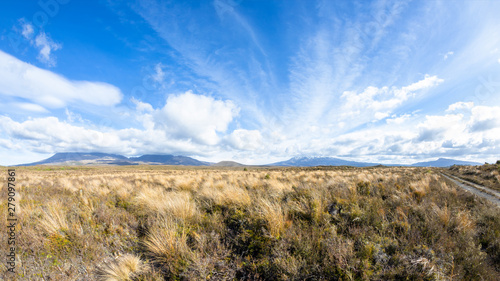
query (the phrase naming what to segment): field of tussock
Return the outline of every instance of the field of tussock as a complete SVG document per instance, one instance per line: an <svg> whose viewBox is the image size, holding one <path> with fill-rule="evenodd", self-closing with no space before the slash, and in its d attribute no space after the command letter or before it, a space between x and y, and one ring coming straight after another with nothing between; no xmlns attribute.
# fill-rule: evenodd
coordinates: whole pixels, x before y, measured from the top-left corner
<svg viewBox="0 0 500 281"><path fill-rule="evenodd" d="M16 210L19 221L16 240L18 257L15 276L6 272L5 262L0 263L0 272L5 280L141 280L497 280L500 275L500 208L459 189L439 175L438 170L423 168L286 168L278 169L236 168L186 168L159 166L136 166L132 167L16 167L16 202L20 204ZM7 218L7 194L4 181L0 194L0 212L4 224ZM1 231L1 253L7 252L7 233ZM7 167L1 172L7 175Z"/></svg>

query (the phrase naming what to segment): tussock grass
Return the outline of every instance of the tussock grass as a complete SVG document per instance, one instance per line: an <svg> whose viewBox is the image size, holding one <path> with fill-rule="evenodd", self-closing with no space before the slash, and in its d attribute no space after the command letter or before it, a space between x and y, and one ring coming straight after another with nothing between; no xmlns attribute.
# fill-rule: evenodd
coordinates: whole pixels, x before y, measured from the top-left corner
<svg viewBox="0 0 500 281"><path fill-rule="evenodd" d="M286 209L283 208L279 202L274 202L270 200L266 199L260 199L256 206L257 210L266 222L267 222L270 233L273 237L278 238L283 234L287 226L287 214Z"/></svg>
<svg viewBox="0 0 500 281"><path fill-rule="evenodd" d="M246 207L251 204L252 200L247 190L243 188L232 185L225 185L219 184L212 186L205 184L201 189L198 194L202 197L209 200L217 205L233 205L242 207Z"/></svg>
<svg viewBox="0 0 500 281"><path fill-rule="evenodd" d="M150 215L157 214L187 220L193 217L197 214L197 207L191 198L190 194L186 192L166 192L160 188L147 188L140 191L138 195L133 199L133 203L137 206L140 213Z"/></svg>
<svg viewBox="0 0 500 281"><path fill-rule="evenodd" d="M134 255L130 254L125 254L105 263L99 267L98 267L96 275L97 275L97 280L102 281L128 281L135 280L135 277L144 272L146 269L143 263L140 258Z"/></svg>
<svg viewBox="0 0 500 281"><path fill-rule="evenodd" d="M48 203L47 209L42 211L43 215L39 220L38 223L40 227L48 237L49 235L61 233L68 230L68 223L66 217L66 213L63 204L59 201L53 201Z"/></svg>
<svg viewBox="0 0 500 281"><path fill-rule="evenodd" d="M187 243L188 237L186 231L181 227L170 217L157 218L156 222L147 233L143 243L148 255L154 262L162 267L171 275L179 274L191 259L193 254Z"/></svg>

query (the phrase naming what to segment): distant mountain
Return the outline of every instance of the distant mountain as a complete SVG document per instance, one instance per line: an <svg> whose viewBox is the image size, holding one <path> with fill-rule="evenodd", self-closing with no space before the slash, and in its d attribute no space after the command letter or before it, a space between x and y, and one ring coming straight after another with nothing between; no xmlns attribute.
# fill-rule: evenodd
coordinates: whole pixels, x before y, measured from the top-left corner
<svg viewBox="0 0 500 281"><path fill-rule="evenodd" d="M71 152L66 153L57 153L51 157L44 160L32 163L24 164L17 166L30 166L46 164L91 164L108 164L112 162L122 162L128 160L128 158L124 156L120 155L103 153L89 153Z"/></svg>
<svg viewBox="0 0 500 281"><path fill-rule="evenodd" d="M64 153L57 153L51 157L44 160L32 163L17 165L18 166L51 165L137 165L141 164L158 165L173 165L196 166L237 167L248 166L232 161L223 161L216 163L203 162L186 156L162 155L145 155L138 157L132 157L128 158L122 155L93 152L86 153L84 152L68 152ZM345 166L364 167L381 165L378 163L372 163L351 161L330 157L295 157L288 160L266 165L265 166L305 167L322 166ZM438 160L425 162L420 162L409 165L389 164L385 166L402 166L425 167L448 167L454 165L482 165L480 163L456 160L452 159L440 158Z"/></svg>
<svg viewBox="0 0 500 281"><path fill-rule="evenodd" d="M211 166L222 167L241 167L246 166L246 165L232 161L220 161L220 162L212 164Z"/></svg>
<svg viewBox="0 0 500 281"><path fill-rule="evenodd" d="M17 165L18 166L50 165L132 165L145 164L168 165L178 165L195 166L210 165L211 163L199 161L190 157L169 155L145 155L138 157L132 157L128 158L121 155L102 153L90 153L68 152L66 153L57 153L51 157L41 161L27 164Z"/></svg>
<svg viewBox="0 0 500 281"><path fill-rule="evenodd" d="M201 166L208 165L211 163L202 162L192 158L184 156L164 155L145 155L138 157L132 157L128 160L135 162L140 162L146 164L151 164L172 165L176 165L197 166Z"/></svg>
<svg viewBox="0 0 500 281"><path fill-rule="evenodd" d="M370 163L351 161L330 157L295 157L288 160L275 163L268 165L273 166L300 166L304 167L323 166L346 166L363 167L374 166L379 164L377 163Z"/></svg>
<svg viewBox="0 0 500 281"><path fill-rule="evenodd" d="M478 165L482 165L481 163L465 161L451 159L443 158L439 158L438 160L425 162L420 162L412 164L411 166L416 167L449 167L453 165L471 165L473 166Z"/></svg>

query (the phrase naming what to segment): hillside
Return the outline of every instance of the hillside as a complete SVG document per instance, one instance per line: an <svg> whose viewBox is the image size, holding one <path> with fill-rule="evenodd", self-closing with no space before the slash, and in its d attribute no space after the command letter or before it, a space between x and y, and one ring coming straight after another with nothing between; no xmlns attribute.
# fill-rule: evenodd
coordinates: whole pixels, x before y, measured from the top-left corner
<svg viewBox="0 0 500 281"><path fill-rule="evenodd" d="M481 163L466 161L456 160L454 159L440 158L434 161L422 162L415 163L410 166L419 167L449 167L455 165L463 165L467 166L468 165L470 166L481 165Z"/></svg>
<svg viewBox="0 0 500 281"><path fill-rule="evenodd" d="M271 166L294 166L301 167L324 166L349 166L360 167L375 166L379 163L370 163L351 161L330 157L295 157L288 160L269 164Z"/></svg>

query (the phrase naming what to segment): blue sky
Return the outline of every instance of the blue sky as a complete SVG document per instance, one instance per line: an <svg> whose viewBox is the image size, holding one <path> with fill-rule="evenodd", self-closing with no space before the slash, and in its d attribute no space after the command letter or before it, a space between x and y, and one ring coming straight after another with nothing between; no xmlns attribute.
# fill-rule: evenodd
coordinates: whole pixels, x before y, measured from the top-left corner
<svg viewBox="0 0 500 281"><path fill-rule="evenodd" d="M7 165L37 161L57 152L92 151L115 153L131 156L154 153L184 155L207 161L233 160L250 164L268 163L296 156L331 156L353 160L386 163L409 163L441 157L490 162L497 161L500 151L500 1L269 1L259 0L165 1L158 0L130 1L109 0L105 1L43 0L39 1L7 1L0 12L0 164Z"/></svg>

